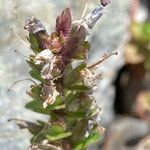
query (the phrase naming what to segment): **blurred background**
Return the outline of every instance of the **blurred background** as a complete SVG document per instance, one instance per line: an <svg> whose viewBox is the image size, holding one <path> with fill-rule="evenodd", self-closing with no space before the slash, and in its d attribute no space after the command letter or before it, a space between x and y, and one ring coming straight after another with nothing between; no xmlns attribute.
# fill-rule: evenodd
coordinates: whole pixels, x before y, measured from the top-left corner
<svg viewBox="0 0 150 150"><path fill-rule="evenodd" d="M106 128L105 134L99 143L90 147L89 150L150 150L150 0L110 0L113 2L106 8L106 14L104 15L91 33L89 37L92 46L89 56L89 64L94 62L102 57L104 53L110 53L116 50L120 55L113 56L104 62L99 66L98 70L102 75L101 79L98 83L98 87L94 94L102 110L100 118L102 126ZM51 0L25 0L0 0L0 82L0 150L26 150L31 142L29 142L31 135L25 130L21 131L14 122L8 122L8 119L13 118L22 118L31 121L38 119L47 119L46 117L28 110L23 107L31 99L26 94L26 90L29 88L31 83L28 81L15 85L9 92L8 89L12 83L20 79L29 78L29 68L26 62L26 58L16 53L15 50L24 55L28 56L31 52L19 39L15 34L15 32L25 41L27 42L26 37L28 34L23 28L23 24L17 19L14 12L16 7L17 12L22 20L24 20L30 16L35 16L44 23L49 33L54 31L55 27L55 18L58 16L65 6L70 5L72 9L74 20L80 19L85 6L86 0L59 0L55 1ZM99 0L88 0L88 6L87 13L99 3Z"/></svg>

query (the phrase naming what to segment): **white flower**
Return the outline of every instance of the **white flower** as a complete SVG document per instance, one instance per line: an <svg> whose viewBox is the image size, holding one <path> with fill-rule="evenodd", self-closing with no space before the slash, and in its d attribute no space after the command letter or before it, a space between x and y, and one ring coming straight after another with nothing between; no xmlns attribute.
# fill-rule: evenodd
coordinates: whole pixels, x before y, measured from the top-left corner
<svg viewBox="0 0 150 150"><path fill-rule="evenodd" d="M49 49L48 49L41 51L34 59L35 64L39 65L44 62L50 62L52 58L53 55Z"/></svg>

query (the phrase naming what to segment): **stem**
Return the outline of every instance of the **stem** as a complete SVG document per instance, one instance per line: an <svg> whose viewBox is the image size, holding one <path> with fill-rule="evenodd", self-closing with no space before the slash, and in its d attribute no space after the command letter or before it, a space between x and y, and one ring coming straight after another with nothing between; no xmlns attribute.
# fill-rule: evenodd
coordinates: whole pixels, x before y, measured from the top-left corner
<svg viewBox="0 0 150 150"><path fill-rule="evenodd" d="M30 78L24 78L26 79L22 79L14 82L8 89L9 92L16 84L17 84L24 81L28 81L27 80L32 82L36 85L38 84L33 80Z"/></svg>
<svg viewBox="0 0 150 150"><path fill-rule="evenodd" d="M28 48L31 46L25 42L18 34L14 29L10 29L14 32L15 35L20 41L22 43Z"/></svg>
<svg viewBox="0 0 150 150"><path fill-rule="evenodd" d="M108 55L104 56L104 58L98 61L90 66L86 67L89 69L91 69L95 67L107 59L113 55L118 55L118 52L113 52L115 53L112 53Z"/></svg>
<svg viewBox="0 0 150 150"><path fill-rule="evenodd" d="M84 17L88 6L88 0L86 0L86 3L82 14L81 21Z"/></svg>
<svg viewBox="0 0 150 150"><path fill-rule="evenodd" d="M34 137L33 142L34 144L34 142L44 131L48 126L50 123L50 119L44 126L42 130Z"/></svg>
<svg viewBox="0 0 150 150"><path fill-rule="evenodd" d="M28 149L30 150L31 148L31 150L35 147L34 146L39 148L40 149L44 149L42 150L50 148L57 150L62 150L61 147L52 145L53 144L46 143L48 144L35 144L31 145Z"/></svg>

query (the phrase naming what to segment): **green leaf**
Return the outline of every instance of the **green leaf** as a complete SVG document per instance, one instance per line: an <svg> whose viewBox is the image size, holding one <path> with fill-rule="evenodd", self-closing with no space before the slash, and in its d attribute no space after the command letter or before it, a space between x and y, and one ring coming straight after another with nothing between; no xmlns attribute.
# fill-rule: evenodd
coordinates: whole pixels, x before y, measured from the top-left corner
<svg viewBox="0 0 150 150"><path fill-rule="evenodd" d="M66 91L68 91L65 93L65 97L64 100L67 107L73 100L74 100L78 97L80 93L76 91L72 91L67 89Z"/></svg>
<svg viewBox="0 0 150 150"><path fill-rule="evenodd" d="M56 100L51 106L50 104L45 108L43 108L43 102L42 101L34 100L25 105L26 108L36 112L46 114L50 114L51 109L52 110L56 110L63 109L65 108L65 104L61 103L63 102L58 99L60 98L56 98Z"/></svg>
<svg viewBox="0 0 150 150"><path fill-rule="evenodd" d="M74 58L76 59L83 60L87 58L87 52L89 51L90 47L90 43L87 41L85 41L83 45L79 46L75 54Z"/></svg>
<svg viewBox="0 0 150 150"><path fill-rule="evenodd" d="M150 41L150 22L140 23L134 22L133 24L132 22L131 29L134 39L138 42L143 43L149 43Z"/></svg>
<svg viewBox="0 0 150 150"><path fill-rule="evenodd" d="M31 93L33 94L30 95L33 99L38 100L40 101L41 99L40 95L42 94L41 89L41 85L32 85L31 88Z"/></svg>
<svg viewBox="0 0 150 150"><path fill-rule="evenodd" d="M65 129L64 129L60 126L56 125L52 125L49 131L45 133L45 137L46 136L48 140L53 141L61 139L66 138L72 135L72 133L70 132L66 132Z"/></svg>
<svg viewBox="0 0 150 150"><path fill-rule="evenodd" d="M29 60L31 61L27 61L27 62L32 69L30 72L29 72L32 77L37 80L43 82L41 83L45 83L47 81L45 80L41 77L40 69L34 64L33 60Z"/></svg>
<svg viewBox="0 0 150 150"><path fill-rule="evenodd" d="M78 118L84 118L86 115L86 113L82 111L70 112L72 111L67 111L67 117Z"/></svg>
<svg viewBox="0 0 150 150"><path fill-rule="evenodd" d="M92 109L88 112L87 117L90 118L94 116L98 113L97 108L94 108Z"/></svg>
<svg viewBox="0 0 150 150"><path fill-rule="evenodd" d="M145 64L145 68L148 70L150 70L150 58L146 60L144 66Z"/></svg>
<svg viewBox="0 0 150 150"><path fill-rule="evenodd" d="M30 43L30 46L32 50L36 53L40 52L41 50L39 46L38 41L36 35L30 33L29 36L29 38L27 38Z"/></svg>
<svg viewBox="0 0 150 150"><path fill-rule="evenodd" d="M143 35L144 37L147 42L150 42L150 22L147 22L143 24Z"/></svg>
<svg viewBox="0 0 150 150"><path fill-rule="evenodd" d="M37 80L43 82L41 83L45 83L45 81L41 76L40 72L37 70L32 70L29 72L32 77Z"/></svg>
<svg viewBox="0 0 150 150"><path fill-rule="evenodd" d="M50 114L50 109L48 109L48 107L44 109L43 106L43 105L42 101L40 101L34 100L26 104L25 108L26 106L26 108L36 112L46 114Z"/></svg>
<svg viewBox="0 0 150 150"><path fill-rule="evenodd" d="M85 48L86 46L87 51L88 49L89 51L91 46L90 43L91 42L85 41L83 45Z"/></svg>
<svg viewBox="0 0 150 150"><path fill-rule="evenodd" d="M20 119L10 119L10 122L12 120L16 122L16 123L19 127L21 129L28 129L29 131L30 132L34 135L32 139L31 138L31 143L34 142L32 143L39 142L44 139L45 139L45 135L44 137L41 133L41 135L37 137L37 136L43 129L46 123L42 121L38 120L37 123L32 122Z"/></svg>
<svg viewBox="0 0 150 150"><path fill-rule="evenodd" d="M86 67L86 64L85 63L81 63L81 64L74 69L73 69L71 65L68 65L65 70L64 73L64 81L63 81L65 86L67 87L72 85L78 82L80 78L80 71Z"/></svg>
<svg viewBox="0 0 150 150"><path fill-rule="evenodd" d="M75 144L74 149L75 150L81 150L85 149L90 145L99 141L101 137L101 134L97 132L94 132L92 133L87 137L81 140L77 143Z"/></svg>
<svg viewBox="0 0 150 150"><path fill-rule="evenodd" d="M69 90L82 91L90 90L89 89L89 87L88 87L82 83L78 83L76 84L75 84L66 88L70 89Z"/></svg>
<svg viewBox="0 0 150 150"><path fill-rule="evenodd" d="M32 59L29 61L27 60L28 65L34 70L40 71L39 70L39 68L35 65L33 60Z"/></svg>

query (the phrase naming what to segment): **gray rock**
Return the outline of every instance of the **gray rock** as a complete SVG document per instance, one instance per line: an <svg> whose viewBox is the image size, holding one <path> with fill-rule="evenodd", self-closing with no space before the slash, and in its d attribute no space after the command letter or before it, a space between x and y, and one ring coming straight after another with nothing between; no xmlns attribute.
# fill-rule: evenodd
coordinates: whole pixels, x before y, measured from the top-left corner
<svg viewBox="0 0 150 150"><path fill-rule="evenodd" d="M139 140L146 136L150 134L150 125L149 123L138 119L127 117L125 118L121 118L117 120L110 124L110 128L108 130L107 128L106 141L103 150L134 150L137 148L135 148Z"/></svg>

